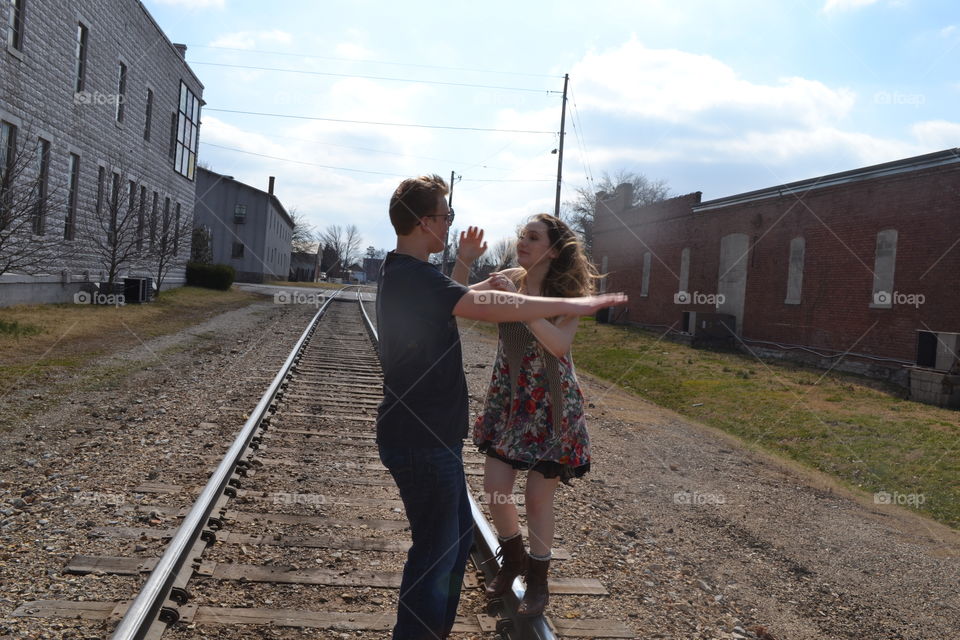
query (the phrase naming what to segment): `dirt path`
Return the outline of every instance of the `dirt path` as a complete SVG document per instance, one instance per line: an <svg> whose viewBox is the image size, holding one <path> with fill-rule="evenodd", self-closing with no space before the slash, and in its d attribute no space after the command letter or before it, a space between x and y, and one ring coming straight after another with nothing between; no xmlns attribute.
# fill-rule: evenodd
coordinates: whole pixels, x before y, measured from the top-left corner
<svg viewBox="0 0 960 640"><path fill-rule="evenodd" d="M697 424L589 376L579 374L587 400L594 464L584 483L560 492L557 529L566 548L582 548L584 553L561 570L600 577L614 596L597 607L627 613L641 638L691 638L772 637L778 640L835 639L867 640L960 638L960 534L950 529L897 507L873 504L872 496L855 496L823 476L749 449L723 432ZM460 322L474 411L486 389L495 352L495 339Z"/></svg>

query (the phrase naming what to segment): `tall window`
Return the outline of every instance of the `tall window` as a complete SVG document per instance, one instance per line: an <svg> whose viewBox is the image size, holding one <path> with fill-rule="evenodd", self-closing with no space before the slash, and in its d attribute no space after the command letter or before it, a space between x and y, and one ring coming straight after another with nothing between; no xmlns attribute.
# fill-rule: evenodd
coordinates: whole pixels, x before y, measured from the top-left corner
<svg viewBox="0 0 960 640"><path fill-rule="evenodd" d="M650 272L651 266L651 253L646 251L643 255L641 286L641 297L647 297L649 294Z"/></svg>
<svg viewBox="0 0 960 640"><path fill-rule="evenodd" d="M10 212L11 189L15 177L16 169L17 127L10 123L0 121L0 222L6 223Z"/></svg>
<svg viewBox="0 0 960 640"><path fill-rule="evenodd" d="M88 36L88 28L82 23L78 23L76 38L76 45L75 92L80 92L84 90L85 80L87 50Z"/></svg>
<svg viewBox="0 0 960 640"><path fill-rule="evenodd" d="M117 242L116 232L117 232L118 215L120 208L120 200L119 202L121 183L121 176L114 172L112 176L110 201L108 210L109 222L109 227L107 237L108 244L112 245Z"/></svg>
<svg viewBox="0 0 960 640"><path fill-rule="evenodd" d="M179 249L179 235L181 215L181 207L180 203L176 203L175 208L175 214L173 232L173 256L176 257Z"/></svg>
<svg viewBox="0 0 960 640"><path fill-rule="evenodd" d="M145 205L147 197L147 191L145 186L141 186L139 196L137 226L137 242L136 244L137 250L142 252L145 226Z"/></svg>
<svg viewBox="0 0 960 640"><path fill-rule="evenodd" d="M36 197L33 222L33 232L38 235L43 235L45 231L49 175L50 151L50 142L39 137L37 151L37 174Z"/></svg>
<svg viewBox="0 0 960 640"><path fill-rule="evenodd" d="M877 232L876 243L873 290L873 294L870 308L892 309L894 292L894 281L898 232L894 229L888 229Z"/></svg>
<svg viewBox="0 0 960 640"><path fill-rule="evenodd" d="M124 118L124 108L127 79L127 68L125 64L121 62L118 66L116 106L116 120L119 122L123 122Z"/></svg>
<svg viewBox="0 0 960 640"><path fill-rule="evenodd" d="M145 141L150 141L151 126L152 122L153 98L153 92L149 88L147 91L145 120L145 127L143 136Z"/></svg>
<svg viewBox="0 0 960 640"><path fill-rule="evenodd" d="M244 224L246 219L246 205L240 204L235 205L234 218L234 224Z"/></svg>
<svg viewBox="0 0 960 640"><path fill-rule="evenodd" d="M173 112L171 115L170 128L169 151L169 156L170 160L174 160L177 147L177 113Z"/></svg>
<svg viewBox="0 0 960 640"><path fill-rule="evenodd" d="M195 171L200 110L200 102L181 80L178 116L176 146L174 161L175 170L193 181Z"/></svg>
<svg viewBox="0 0 960 640"><path fill-rule="evenodd" d="M790 245L788 274L787 291L785 300L785 304L797 305L801 303L803 274L805 257L805 239L801 235L792 239Z"/></svg>
<svg viewBox="0 0 960 640"><path fill-rule="evenodd" d="M71 153L69 157L69 186L66 216L64 226L64 239L69 240L74 239L75 233L75 226L77 206L79 179L80 159L78 155Z"/></svg>
<svg viewBox="0 0 960 640"><path fill-rule="evenodd" d="M8 17L8 45L14 49L18 50L22 50L24 26L25 6L26 0L10 0L10 5Z"/></svg>
<svg viewBox="0 0 960 640"><path fill-rule="evenodd" d="M104 191L105 173L104 167L100 166L98 169L98 176L95 211L99 219L99 217L102 212Z"/></svg>
<svg viewBox="0 0 960 640"><path fill-rule="evenodd" d="M154 248L157 228L158 200L158 192L154 191L153 194L150 221L149 239L150 239L149 245L151 250Z"/></svg>
<svg viewBox="0 0 960 640"><path fill-rule="evenodd" d="M160 248L162 254L166 254L168 247L167 243L169 239L170 219L170 198L166 197L164 201L164 205L162 221L162 226L160 240L161 245Z"/></svg>
<svg viewBox="0 0 960 640"><path fill-rule="evenodd" d="M240 258L244 256L244 249L245 245L241 242L232 242L232 258Z"/></svg>

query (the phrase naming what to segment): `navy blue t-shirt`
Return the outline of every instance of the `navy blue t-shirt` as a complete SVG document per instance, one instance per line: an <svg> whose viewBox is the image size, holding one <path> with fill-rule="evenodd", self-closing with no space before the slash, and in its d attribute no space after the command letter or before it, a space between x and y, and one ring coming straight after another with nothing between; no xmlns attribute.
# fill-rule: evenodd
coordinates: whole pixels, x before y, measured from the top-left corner
<svg viewBox="0 0 960 640"><path fill-rule="evenodd" d="M377 442L386 446L422 448L460 446L468 427L468 393L463 367L459 331L452 310L468 289L441 273L436 266L408 255L389 251L381 268L376 305L380 358L384 379L384 398L379 408L377 420Z"/></svg>

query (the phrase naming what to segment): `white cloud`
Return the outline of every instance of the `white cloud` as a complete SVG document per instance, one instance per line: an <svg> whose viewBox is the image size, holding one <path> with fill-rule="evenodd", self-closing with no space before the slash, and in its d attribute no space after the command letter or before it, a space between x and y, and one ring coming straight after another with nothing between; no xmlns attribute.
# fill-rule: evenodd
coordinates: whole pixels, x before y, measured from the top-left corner
<svg viewBox="0 0 960 640"><path fill-rule="evenodd" d="M815 125L848 115L856 100L853 92L845 88L832 89L817 81L796 77L781 78L776 85L757 84L744 79L730 66L712 57L668 49L650 49L632 40L618 48L601 53L590 53L572 69L571 76L577 83L578 100L582 107L599 109L610 113L629 114L673 123L689 122L712 111L728 114L765 112L769 117Z"/></svg>
<svg viewBox="0 0 960 640"><path fill-rule="evenodd" d="M264 45L288 45L293 41L293 37L290 33L275 29L267 31L244 31L222 35L211 42L208 46L244 49L254 49Z"/></svg>
<svg viewBox="0 0 960 640"><path fill-rule="evenodd" d="M226 0L154 0L159 4L181 7L187 9L203 9L212 8L221 9L226 7Z"/></svg>
<svg viewBox="0 0 960 640"><path fill-rule="evenodd" d="M857 9L877 3L880 0L827 0L822 10L825 12Z"/></svg>
<svg viewBox="0 0 960 640"><path fill-rule="evenodd" d="M960 123L938 120L915 123L910 130L919 142L929 148L936 149L956 148L960 146Z"/></svg>
<svg viewBox="0 0 960 640"><path fill-rule="evenodd" d="M948 39L960 33L960 29L958 29L957 25L948 25L940 30L939 34L942 38L946 38Z"/></svg>

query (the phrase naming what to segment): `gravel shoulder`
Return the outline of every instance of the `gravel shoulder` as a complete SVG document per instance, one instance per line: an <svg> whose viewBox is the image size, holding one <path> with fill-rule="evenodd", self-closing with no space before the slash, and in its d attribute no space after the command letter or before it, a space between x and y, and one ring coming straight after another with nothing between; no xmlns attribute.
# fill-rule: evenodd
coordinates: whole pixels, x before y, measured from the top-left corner
<svg viewBox="0 0 960 640"><path fill-rule="evenodd" d="M598 578L611 595L555 597L548 612L555 617L625 619L639 638L914 639L953 638L959 628L960 536L954 531L898 508L878 504L835 485L830 479L750 449L724 433L693 423L581 372L594 451L593 472L558 495L558 544L572 553L571 560L556 563L558 576ZM222 454L315 310L310 305L276 305L264 300L117 355L96 360L83 371L83 385L67 379L4 399L4 412L42 401L47 408L0 435L0 636L84 638L103 637L103 622L12 618L13 609L30 600L104 600L125 598L143 579L108 575L68 576L62 570L72 555L148 556L161 554L163 541L118 539L97 535L97 526L173 527L175 520L117 509L143 502L183 507L208 476L196 471L198 458ZM496 341L488 334L461 321L465 364L475 414L489 382ZM150 482L182 486L180 494L141 494L135 490ZM223 629L223 637L246 637L243 630ZM468 593L464 608L480 607ZM327 635L299 630L294 635Z"/></svg>

